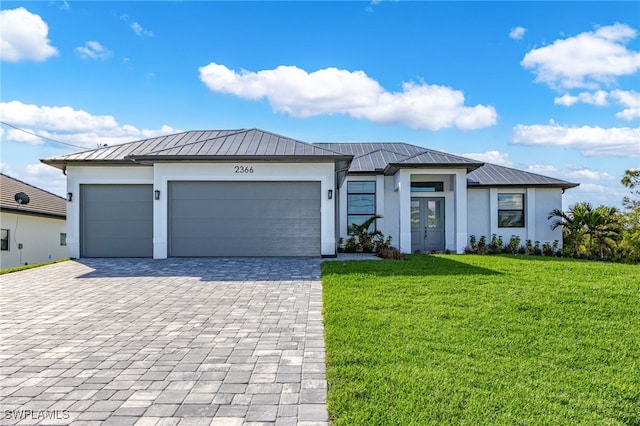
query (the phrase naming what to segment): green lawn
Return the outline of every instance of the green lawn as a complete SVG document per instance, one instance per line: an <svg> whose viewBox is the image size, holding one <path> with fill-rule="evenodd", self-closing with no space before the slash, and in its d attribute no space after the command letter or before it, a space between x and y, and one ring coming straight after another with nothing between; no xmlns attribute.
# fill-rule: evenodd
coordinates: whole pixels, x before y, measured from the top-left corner
<svg viewBox="0 0 640 426"><path fill-rule="evenodd" d="M330 417L334 425L487 424L514 425L565 424L640 425L640 266L537 257L454 255L414 255L407 261L323 262L323 295L327 356L328 401Z"/></svg>

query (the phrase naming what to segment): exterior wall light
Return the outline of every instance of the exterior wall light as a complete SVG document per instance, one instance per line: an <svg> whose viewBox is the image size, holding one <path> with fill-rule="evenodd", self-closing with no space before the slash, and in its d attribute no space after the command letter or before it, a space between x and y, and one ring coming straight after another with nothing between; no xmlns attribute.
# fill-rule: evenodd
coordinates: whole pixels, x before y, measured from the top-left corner
<svg viewBox="0 0 640 426"><path fill-rule="evenodd" d="M155 200L159 200L160 198L160 190L155 190L154 193L154 198Z"/></svg>
<svg viewBox="0 0 640 426"><path fill-rule="evenodd" d="M334 190L330 189L328 191L328 198L330 201L333 197L333 191Z"/></svg>
<svg viewBox="0 0 640 426"><path fill-rule="evenodd" d="M72 192L68 192L67 195L67 200L68 202L72 202L73 200L73 194Z"/></svg>

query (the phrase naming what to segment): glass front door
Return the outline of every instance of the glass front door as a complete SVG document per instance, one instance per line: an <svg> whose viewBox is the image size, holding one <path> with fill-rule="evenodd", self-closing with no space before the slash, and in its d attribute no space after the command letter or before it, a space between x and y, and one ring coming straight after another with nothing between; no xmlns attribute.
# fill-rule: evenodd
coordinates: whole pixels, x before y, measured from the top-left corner
<svg viewBox="0 0 640 426"><path fill-rule="evenodd" d="M435 251L440 252L444 251L445 247L444 206L444 198L412 198L411 203L411 220L412 242L412 251L428 252Z"/></svg>

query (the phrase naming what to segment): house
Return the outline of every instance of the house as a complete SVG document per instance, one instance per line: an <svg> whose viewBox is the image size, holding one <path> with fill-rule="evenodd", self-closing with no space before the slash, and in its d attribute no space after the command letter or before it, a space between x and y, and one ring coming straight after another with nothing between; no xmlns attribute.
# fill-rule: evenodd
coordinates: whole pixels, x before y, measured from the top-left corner
<svg viewBox="0 0 640 426"><path fill-rule="evenodd" d="M27 264L41 263L53 260L58 260L68 257L66 243L66 202L63 198L1 173L0 176L0 270ZM27 194L20 197L15 194ZM17 203L16 198L22 202Z"/></svg>
<svg viewBox="0 0 640 426"><path fill-rule="evenodd" d="M307 143L256 129L190 131L41 160L66 172L69 195L67 243L72 257L152 257L157 258L203 256L335 256L339 237L347 237L348 223L360 223L373 214L382 216L375 225L403 252L445 250L462 253L470 236L497 234L547 242L561 239L561 229L551 230L547 215L553 208L561 208L561 193L577 184L478 161L403 143Z"/></svg>

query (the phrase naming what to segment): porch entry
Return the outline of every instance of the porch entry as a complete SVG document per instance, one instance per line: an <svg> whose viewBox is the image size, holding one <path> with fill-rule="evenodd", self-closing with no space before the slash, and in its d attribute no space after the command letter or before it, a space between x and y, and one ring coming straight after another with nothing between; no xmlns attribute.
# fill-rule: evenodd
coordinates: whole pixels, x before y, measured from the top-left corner
<svg viewBox="0 0 640 426"><path fill-rule="evenodd" d="M445 250L444 202L446 200L442 197L431 197L427 198L411 198L411 212L412 252L418 250L422 252L429 252L433 250L440 252Z"/></svg>

